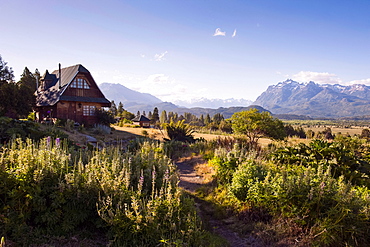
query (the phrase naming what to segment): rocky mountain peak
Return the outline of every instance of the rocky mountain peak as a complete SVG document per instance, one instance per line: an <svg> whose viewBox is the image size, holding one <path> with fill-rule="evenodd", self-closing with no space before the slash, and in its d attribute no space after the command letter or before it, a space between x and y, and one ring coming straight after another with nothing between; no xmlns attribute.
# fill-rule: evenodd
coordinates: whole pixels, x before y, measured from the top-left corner
<svg viewBox="0 0 370 247"><path fill-rule="evenodd" d="M253 104L260 105L275 114L294 114L307 115L313 117L345 117L357 115L370 115L370 87L365 85L359 84L347 86L336 84L319 84L312 81L306 83L302 83L289 79L275 85L269 86L267 90L260 95Z"/></svg>

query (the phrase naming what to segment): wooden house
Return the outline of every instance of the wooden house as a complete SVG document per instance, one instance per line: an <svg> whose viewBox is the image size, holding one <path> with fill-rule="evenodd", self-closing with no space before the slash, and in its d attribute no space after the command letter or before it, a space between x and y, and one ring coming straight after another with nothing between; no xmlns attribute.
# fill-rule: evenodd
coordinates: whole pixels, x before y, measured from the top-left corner
<svg viewBox="0 0 370 247"><path fill-rule="evenodd" d="M59 63L59 70L55 70L50 74L47 70L40 81L40 85L37 86L36 97L36 104L35 108L37 121L48 121L58 119L71 119L78 123L90 126L99 122L95 111L104 107L110 107L111 103L106 99L94 80L91 74L85 67L80 64L65 68L61 68Z"/></svg>
<svg viewBox="0 0 370 247"><path fill-rule="evenodd" d="M150 127L150 119L149 119L146 117L142 115L140 116L138 116L133 119L132 120L134 124L140 125L140 126L145 128L146 126L146 128Z"/></svg>

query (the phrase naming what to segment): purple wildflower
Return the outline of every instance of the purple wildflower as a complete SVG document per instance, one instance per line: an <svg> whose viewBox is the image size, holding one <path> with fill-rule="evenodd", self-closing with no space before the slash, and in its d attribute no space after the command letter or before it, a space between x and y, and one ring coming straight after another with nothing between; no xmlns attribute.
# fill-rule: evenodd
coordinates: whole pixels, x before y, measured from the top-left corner
<svg viewBox="0 0 370 247"><path fill-rule="evenodd" d="M139 183L140 187L142 187L144 182L144 177L142 176L140 176Z"/></svg>
<svg viewBox="0 0 370 247"><path fill-rule="evenodd" d="M60 147L60 138L56 138L55 143L57 147Z"/></svg>
<svg viewBox="0 0 370 247"><path fill-rule="evenodd" d="M48 147L49 147L49 146L51 142L51 136L48 136L46 140L46 143Z"/></svg>

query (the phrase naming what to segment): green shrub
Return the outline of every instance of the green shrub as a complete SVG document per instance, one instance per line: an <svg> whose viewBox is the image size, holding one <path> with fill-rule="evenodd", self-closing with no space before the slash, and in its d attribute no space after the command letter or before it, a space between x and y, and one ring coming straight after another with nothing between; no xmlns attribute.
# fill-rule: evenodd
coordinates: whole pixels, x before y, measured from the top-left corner
<svg viewBox="0 0 370 247"><path fill-rule="evenodd" d="M369 153L368 147L363 145L359 142L352 138L342 138L332 142L317 139L312 141L308 145L301 143L295 146L282 147L272 153L272 159L281 164L292 164L317 167L320 165L324 165L326 167L331 167L333 176L338 177L343 175L346 180L359 185L370 185L369 177L370 173L370 161L367 157Z"/></svg>
<svg viewBox="0 0 370 247"><path fill-rule="evenodd" d="M0 151L0 197L2 204L0 211L0 235L20 245L27 246L41 241L44 236L68 236L85 229L94 232L101 230L107 233L113 245L120 246L157 246L161 241L165 241L171 245L181 241L183 245L194 246L203 245L205 233L201 228L192 201L183 197L177 185L178 179L174 166L158 143L143 142L130 152L122 152L117 148L89 151L70 152L65 144L49 137L38 143L28 140L24 143L20 138L5 147Z"/></svg>
<svg viewBox="0 0 370 247"><path fill-rule="evenodd" d="M311 233L316 237L314 240L315 244L333 246L367 246L370 242L368 226L370 222L370 190L365 187L354 186L344 181L343 177L337 179L332 176L330 168L324 169L323 165L316 168L312 167L298 167L286 166L267 169L258 164L249 163L239 167L235 173L229 190L239 199L248 203L252 206L265 208L278 217L287 217L295 219L298 224L310 229Z"/></svg>

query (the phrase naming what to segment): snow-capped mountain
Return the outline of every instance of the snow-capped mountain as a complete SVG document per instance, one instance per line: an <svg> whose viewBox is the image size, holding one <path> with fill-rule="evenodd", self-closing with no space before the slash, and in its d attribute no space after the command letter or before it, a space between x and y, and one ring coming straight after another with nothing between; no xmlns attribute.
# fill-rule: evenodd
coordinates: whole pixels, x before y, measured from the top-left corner
<svg viewBox="0 0 370 247"><path fill-rule="evenodd" d="M267 90L260 95L253 104L260 105L275 114L294 114L307 115L313 117L330 117L334 118L341 117L346 117L364 115L370 115L370 86L359 84L346 86L337 84L318 84L314 82L301 83L291 80L286 80L275 85L269 86Z"/></svg>
<svg viewBox="0 0 370 247"><path fill-rule="evenodd" d="M253 102L249 100L241 99L236 99L232 98L226 99L209 99L205 98L201 97L203 98L196 98L186 101L182 100L178 100L171 103L173 103L182 107L192 108L193 107L198 107L211 108L215 109L221 107L225 107L244 106L248 106L252 104Z"/></svg>

